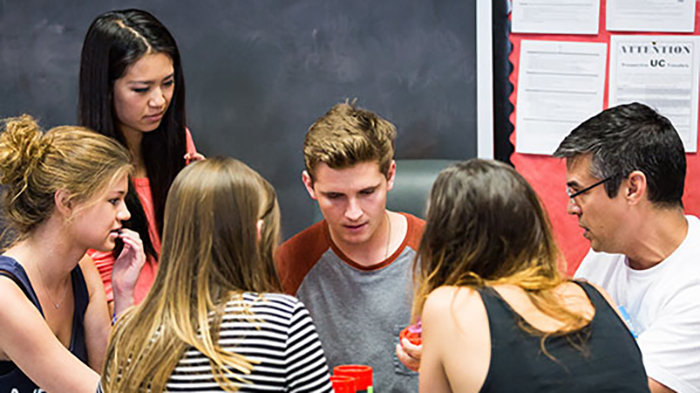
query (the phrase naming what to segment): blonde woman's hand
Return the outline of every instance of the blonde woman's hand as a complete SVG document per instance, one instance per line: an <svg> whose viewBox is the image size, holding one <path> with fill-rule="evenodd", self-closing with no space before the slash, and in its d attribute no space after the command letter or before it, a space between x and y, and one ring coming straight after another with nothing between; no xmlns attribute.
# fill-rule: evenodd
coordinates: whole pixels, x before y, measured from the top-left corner
<svg viewBox="0 0 700 393"><path fill-rule="evenodd" d="M133 305L133 296L136 283L146 260L143 244L138 233L132 230L123 228L120 233L119 237L123 241L124 246L120 254L115 260L112 273L112 285L114 293L114 310L116 315L120 315L127 308Z"/></svg>

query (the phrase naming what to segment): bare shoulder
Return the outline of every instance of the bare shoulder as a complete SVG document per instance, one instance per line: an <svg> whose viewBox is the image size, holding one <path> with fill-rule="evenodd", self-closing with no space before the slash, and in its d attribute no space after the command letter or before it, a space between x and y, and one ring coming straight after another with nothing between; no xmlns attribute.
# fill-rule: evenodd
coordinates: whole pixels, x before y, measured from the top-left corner
<svg viewBox="0 0 700 393"><path fill-rule="evenodd" d="M0 296L3 300L3 305L0 309L0 326L3 326L3 338L13 337L21 333L21 326L26 323L35 322L35 318L24 319L28 315L32 317L39 314L36 308L25 295L23 291L11 278L4 275L0 275ZM6 360L6 349L5 347L8 343L4 339L0 339L0 360Z"/></svg>
<svg viewBox="0 0 700 393"><path fill-rule="evenodd" d="M94 261L90 256L87 252L79 261L79 264L84 273L86 269L90 269L91 271L93 268L96 273L97 271Z"/></svg>
<svg viewBox="0 0 700 393"><path fill-rule="evenodd" d="M487 310L478 291L469 287L441 287L432 292L426 302L423 314L423 344L425 348L426 356L439 359L440 369L429 377L423 378L423 365L421 365L421 375L422 380L421 388L428 385L428 379L435 379L442 375L448 380L452 390L443 391L478 391L483 384L489 368L491 343ZM428 391L436 391L439 389L431 389Z"/></svg>
<svg viewBox="0 0 700 393"><path fill-rule="evenodd" d="M101 277L93 260L87 253L79 260L79 265L85 280L88 290L89 295L91 296L98 291L104 292L104 285L102 281Z"/></svg>
<svg viewBox="0 0 700 393"><path fill-rule="evenodd" d="M35 307L27 297L22 289L14 279L1 273L0 276L0 298L3 299L3 305L0 309L0 314L7 312L11 315L14 308L18 306L22 307L35 308Z"/></svg>
<svg viewBox="0 0 700 393"><path fill-rule="evenodd" d="M431 337L438 342L442 342L446 346L454 345L456 338L471 340L476 333L488 328L488 319L484 305L478 292L470 287L444 286L432 291L424 305L421 317L423 328L424 342L429 340L425 340L426 335ZM471 346L469 342L462 345Z"/></svg>
<svg viewBox="0 0 700 393"><path fill-rule="evenodd" d="M14 280L9 277L5 275L0 275L0 296L3 300L3 307L0 307L0 316L8 308L12 308L15 304L14 300L21 300L28 302L24 293Z"/></svg>
<svg viewBox="0 0 700 393"><path fill-rule="evenodd" d="M431 292L424 306L423 315L423 320L430 319L445 320L452 317L450 313L456 309L460 310L458 315L469 315L483 309L483 304L480 296L477 291L469 287L446 286L442 286Z"/></svg>
<svg viewBox="0 0 700 393"><path fill-rule="evenodd" d="M32 318L38 317L43 323L43 319L38 309L27 296L19 285L12 279L4 275L0 275L0 299L3 299L3 305L0 309L0 326L6 329L13 325L17 322L21 322L24 317L29 316ZM8 321L13 321L12 325Z"/></svg>
<svg viewBox="0 0 700 393"><path fill-rule="evenodd" d="M570 288L572 287L577 288L578 291L583 292L584 288L580 284L585 284L590 286L594 288L598 292L602 295L602 296L613 308L617 308L616 304L614 300L610 294L601 286L585 279L576 279L564 284Z"/></svg>

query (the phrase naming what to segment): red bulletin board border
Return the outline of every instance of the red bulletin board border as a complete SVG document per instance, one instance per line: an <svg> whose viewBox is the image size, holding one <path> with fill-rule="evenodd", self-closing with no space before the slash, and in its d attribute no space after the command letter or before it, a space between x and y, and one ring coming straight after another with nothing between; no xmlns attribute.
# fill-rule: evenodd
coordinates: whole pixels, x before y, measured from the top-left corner
<svg viewBox="0 0 700 393"><path fill-rule="evenodd" d="M565 182L566 168L563 160L544 155L522 154L515 152L511 155L511 161L515 167L531 184L540 197L550 217L557 242L567 262L567 272L572 275L589 249L589 242L582 237L583 230L579 228L576 217L566 214L568 199L565 193ZM672 35L700 35L700 4L696 3L695 28L694 33L665 33L643 32L635 33L606 31L605 18L606 0L600 0L599 35L523 34L511 33L509 38L513 48L508 58L513 66L509 80L513 85L513 91L509 98L514 108L509 121L515 126L510 138L511 143L515 146L517 135L516 119L520 48L521 40L527 40L594 42L603 42L608 44L604 98L603 107L608 108L608 85L611 35L651 35L655 34ZM686 155L688 168L685 181L684 206L687 214L700 215L700 156L696 153Z"/></svg>

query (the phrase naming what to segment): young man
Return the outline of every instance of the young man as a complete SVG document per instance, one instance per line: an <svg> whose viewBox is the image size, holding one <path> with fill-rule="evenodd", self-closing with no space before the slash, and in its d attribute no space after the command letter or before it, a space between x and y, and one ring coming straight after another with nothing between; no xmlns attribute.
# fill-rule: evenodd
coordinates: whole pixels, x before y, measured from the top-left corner
<svg viewBox="0 0 700 393"><path fill-rule="evenodd" d="M301 177L310 197L318 202L324 220L306 229L282 245L278 255L278 269L286 292L295 295L305 303L314 320L331 368L343 364L365 364L374 368L374 390L382 393L419 391L417 373L409 370L397 360L395 350L400 331L409 324L413 294L412 269L413 261L424 226L423 221L409 214L387 211L386 206L387 192L392 189L396 170L394 155L395 128L392 124L373 113L345 103L336 105L309 128L304 144L305 170Z"/></svg>
<svg viewBox="0 0 700 393"><path fill-rule="evenodd" d="M631 330L638 340L652 392L700 392L700 221L694 216L684 216L682 201L686 169L685 153L679 136L670 121L645 105L635 103L608 109L581 124L568 135L555 152L555 156L566 158L567 172L568 213L577 216L592 249L581 264L575 276L602 286L611 294Z"/></svg>

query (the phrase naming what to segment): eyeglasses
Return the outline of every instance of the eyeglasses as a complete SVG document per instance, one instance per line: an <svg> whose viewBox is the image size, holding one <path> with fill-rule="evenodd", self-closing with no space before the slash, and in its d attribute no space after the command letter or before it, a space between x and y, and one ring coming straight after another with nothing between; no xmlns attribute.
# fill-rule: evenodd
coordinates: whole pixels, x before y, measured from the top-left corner
<svg viewBox="0 0 700 393"><path fill-rule="evenodd" d="M566 192L571 201L573 202L576 197L587 192L596 187L607 182L608 181L616 177L616 175L612 175L591 185L579 191L575 191L569 187L567 185Z"/></svg>

